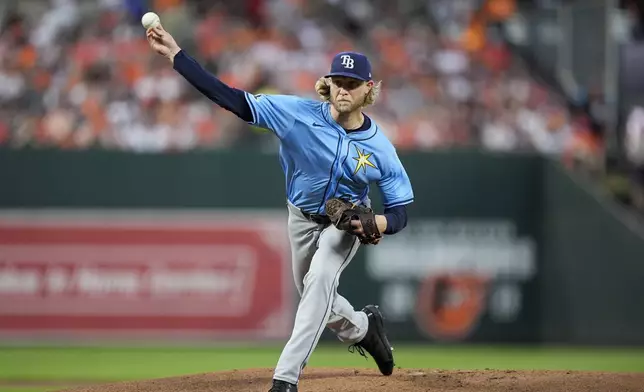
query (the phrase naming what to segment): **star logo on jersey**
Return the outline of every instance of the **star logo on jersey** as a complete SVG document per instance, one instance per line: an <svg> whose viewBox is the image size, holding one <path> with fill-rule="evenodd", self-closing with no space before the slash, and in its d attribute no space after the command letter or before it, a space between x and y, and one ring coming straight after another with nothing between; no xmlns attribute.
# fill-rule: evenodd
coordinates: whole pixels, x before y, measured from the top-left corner
<svg viewBox="0 0 644 392"><path fill-rule="evenodd" d="M354 176L362 168L364 173L366 174L367 166L377 169L377 167L371 162L369 160L373 153L366 154L365 150L361 151L356 145L356 151L358 156L352 158L357 161L355 170L353 174Z"/></svg>

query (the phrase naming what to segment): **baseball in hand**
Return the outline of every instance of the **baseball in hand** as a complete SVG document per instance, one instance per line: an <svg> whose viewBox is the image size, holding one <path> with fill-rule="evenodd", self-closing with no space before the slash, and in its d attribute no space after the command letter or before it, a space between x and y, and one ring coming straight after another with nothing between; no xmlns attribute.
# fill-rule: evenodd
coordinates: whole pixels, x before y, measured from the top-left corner
<svg viewBox="0 0 644 392"><path fill-rule="evenodd" d="M152 12L148 12L142 16L141 22L143 26L146 30L150 28L154 28L160 24L160 19L158 15L156 13Z"/></svg>

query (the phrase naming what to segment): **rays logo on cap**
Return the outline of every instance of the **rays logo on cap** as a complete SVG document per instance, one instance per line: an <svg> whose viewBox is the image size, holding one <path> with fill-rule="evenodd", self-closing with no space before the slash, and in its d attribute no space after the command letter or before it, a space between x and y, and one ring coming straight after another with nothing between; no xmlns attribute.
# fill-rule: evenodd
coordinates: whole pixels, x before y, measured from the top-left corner
<svg viewBox="0 0 644 392"><path fill-rule="evenodd" d="M354 61L351 57L350 55L342 55L341 58L342 59L342 63L341 64L345 67L343 68L352 69L354 68Z"/></svg>
<svg viewBox="0 0 644 392"><path fill-rule="evenodd" d="M336 54L333 58L330 71L325 77L340 76L353 78L365 81L371 80L371 65L367 57L363 54L355 52L341 52Z"/></svg>

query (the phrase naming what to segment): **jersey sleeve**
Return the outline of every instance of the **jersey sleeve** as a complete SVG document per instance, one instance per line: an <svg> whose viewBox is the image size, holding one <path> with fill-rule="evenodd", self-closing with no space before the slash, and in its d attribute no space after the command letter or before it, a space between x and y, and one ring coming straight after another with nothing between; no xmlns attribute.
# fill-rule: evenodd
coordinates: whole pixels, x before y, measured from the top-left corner
<svg viewBox="0 0 644 392"><path fill-rule="evenodd" d="M414 195L410 180L398 156L394 152L387 160L383 168L382 177L377 183L382 195L383 199L384 208L390 208L409 204L414 201Z"/></svg>
<svg viewBox="0 0 644 392"><path fill-rule="evenodd" d="M303 110L303 100L299 97L287 95L277 95L261 94L253 95L246 92L246 99L250 107L253 119L250 123L257 126L271 130L281 139L286 136L293 127L297 117Z"/></svg>

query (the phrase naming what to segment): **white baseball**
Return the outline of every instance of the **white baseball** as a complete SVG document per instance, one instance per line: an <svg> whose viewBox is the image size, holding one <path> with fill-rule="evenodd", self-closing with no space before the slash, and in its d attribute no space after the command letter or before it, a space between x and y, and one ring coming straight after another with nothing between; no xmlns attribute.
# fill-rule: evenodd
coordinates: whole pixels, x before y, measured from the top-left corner
<svg viewBox="0 0 644 392"><path fill-rule="evenodd" d="M143 26L146 30L157 26L160 24L160 19L158 15L156 13L152 12L148 12L142 16L141 22Z"/></svg>

